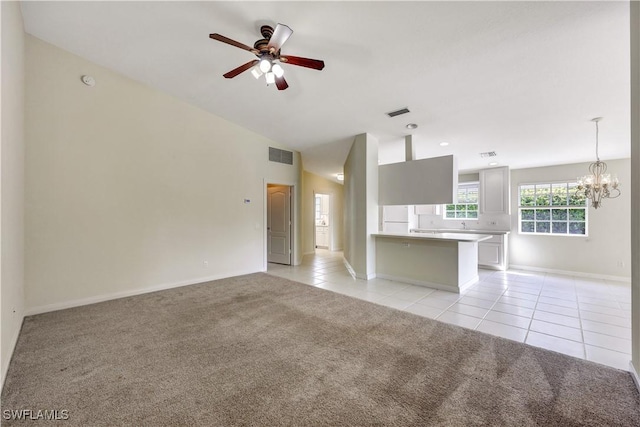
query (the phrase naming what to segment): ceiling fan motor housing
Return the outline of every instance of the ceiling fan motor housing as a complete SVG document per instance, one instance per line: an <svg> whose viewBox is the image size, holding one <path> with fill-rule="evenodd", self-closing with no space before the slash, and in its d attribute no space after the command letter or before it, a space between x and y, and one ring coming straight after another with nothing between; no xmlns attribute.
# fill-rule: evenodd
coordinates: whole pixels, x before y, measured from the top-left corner
<svg viewBox="0 0 640 427"><path fill-rule="evenodd" d="M265 52L269 50L267 48L269 41L268 39L258 39L254 44L254 48L259 51L261 52Z"/></svg>
<svg viewBox="0 0 640 427"><path fill-rule="evenodd" d="M264 38L268 41L271 37L272 36L274 31L273 27L267 25L263 25L260 29L260 32Z"/></svg>

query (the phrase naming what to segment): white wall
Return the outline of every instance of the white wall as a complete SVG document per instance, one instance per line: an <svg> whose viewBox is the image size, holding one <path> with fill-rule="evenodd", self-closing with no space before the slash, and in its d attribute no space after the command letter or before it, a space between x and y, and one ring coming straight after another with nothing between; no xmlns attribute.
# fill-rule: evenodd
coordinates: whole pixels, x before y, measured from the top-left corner
<svg viewBox="0 0 640 427"><path fill-rule="evenodd" d="M367 279L375 275L375 242L371 234L378 232L378 167L377 163L378 155L378 141L367 133L356 136L344 166L345 179L344 184L344 256L346 260L354 270L358 278Z"/></svg>
<svg viewBox="0 0 640 427"><path fill-rule="evenodd" d="M1 116L0 176L1 181L0 196L0 221L0 298L1 336L0 363L1 369L0 388L4 381L11 357L22 323L24 311L24 133L24 40L23 22L19 2L1 2Z"/></svg>
<svg viewBox="0 0 640 427"><path fill-rule="evenodd" d="M609 172L617 174L622 184L621 189L622 195L615 199L605 200L599 209L588 208L588 237L575 237L528 235L518 234L518 186L522 184L559 181L574 181L579 176L587 174L589 163L511 170L512 232L509 237L509 249L510 263L513 268L521 266L622 278L630 278L631 253L630 229L631 225L630 212L631 206L630 159L606 161ZM625 267L619 267L618 262L622 262Z"/></svg>
<svg viewBox="0 0 640 427"><path fill-rule="evenodd" d="M640 388L640 341L640 200L638 196L640 188L640 3L633 0L630 4L631 11L630 16L631 76L631 150L632 180L629 187L635 195L632 202L631 216L632 242L632 351L632 369L639 390Z"/></svg>
<svg viewBox="0 0 640 427"><path fill-rule="evenodd" d="M317 193L327 194L331 196L330 206L332 218L331 229L331 250L343 250L343 244L344 206L343 208L344 190L343 185L326 179L306 171L304 171L302 181L303 192L302 211L302 224L303 228L302 235L303 254L314 253L315 214L314 203L314 194Z"/></svg>
<svg viewBox="0 0 640 427"><path fill-rule="evenodd" d="M151 289L191 283L263 270L265 257L265 187L267 182L296 185L294 216L296 234L294 259L299 262L301 255L300 201L302 192L300 155L296 153L293 166L268 161L268 146L280 145L220 118L32 37L26 36L26 76L29 83L26 90L26 302L28 313L39 312L114 296L138 293ZM95 87L84 86L79 79L84 74L92 75L97 82Z"/></svg>

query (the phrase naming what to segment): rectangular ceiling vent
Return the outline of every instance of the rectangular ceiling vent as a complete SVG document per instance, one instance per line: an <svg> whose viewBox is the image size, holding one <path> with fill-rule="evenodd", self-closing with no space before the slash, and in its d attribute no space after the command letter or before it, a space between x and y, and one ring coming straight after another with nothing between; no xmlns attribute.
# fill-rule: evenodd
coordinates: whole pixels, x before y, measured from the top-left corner
<svg viewBox="0 0 640 427"><path fill-rule="evenodd" d="M293 165L293 152L280 149L272 147L269 147L269 160L275 162L286 164Z"/></svg>
<svg viewBox="0 0 640 427"><path fill-rule="evenodd" d="M386 114L390 117L395 117L399 115L405 114L410 112L410 111L407 107L391 112L390 112Z"/></svg>
<svg viewBox="0 0 640 427"><path fill-rule="evenodd" d="M490 152L486 152L480 153L480 156L484 158L489 157L493 157L497 156L497 153L494 151L488 151Z"/></svg>

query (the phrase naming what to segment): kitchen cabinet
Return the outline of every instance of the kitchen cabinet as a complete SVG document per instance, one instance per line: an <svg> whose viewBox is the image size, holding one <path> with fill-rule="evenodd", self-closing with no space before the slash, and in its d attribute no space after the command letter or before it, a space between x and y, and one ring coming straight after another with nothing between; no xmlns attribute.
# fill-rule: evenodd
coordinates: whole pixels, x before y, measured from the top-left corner
<svg viewBox="0 0 640 427"><path fill-rule="evenodd" d="M329 248L328 228L327 226L316 226L316 247L323 248Z"/></svg>
<svg viewBox="0 0 640 427"><path fill-rule="evenodd" d="M441 213L440 208L441 210L441 205L416 205L415 208L415 214L418 215L440 215Z"/></svg>
<svg viewBox="0 0 640 427"><path fill-rule="evenodd" d="M479 208L481 214L510 214L510 198L509 167L497 167L499 168L486 169L480 171L480 199Z"/></svg>
<svg viewBox="0 0 640 427"><path fill-rule="evenodd" d="M478 265L485 268L500 270L506 270L508 266L507 259L507 245L508 239L506 234L501 234L499 235L492 235L492 238L478 243Z"/></svg>

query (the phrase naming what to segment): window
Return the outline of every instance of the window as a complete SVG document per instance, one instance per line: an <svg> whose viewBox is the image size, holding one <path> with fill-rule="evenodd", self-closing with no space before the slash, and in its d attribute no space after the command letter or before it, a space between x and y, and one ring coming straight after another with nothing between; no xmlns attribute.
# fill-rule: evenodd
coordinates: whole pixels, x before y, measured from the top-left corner
<svg viewBox="0 0 640 427"><path fill-rule="evenodd" d="M587 235L587 216L586 199L584 195L576 195L577 183L564 182L562 183L546 183L523 185L519 185L519 232L526 234L563 235Z"/></svg>
<svg viewBox="0 0 640 427"><path fill-rule="evenodd" d="M445 205L444 219L464 219L469 218L478 219L478 192L479 184L476 182L472 183L458 184L458 204L449 204Z"/></svg>

